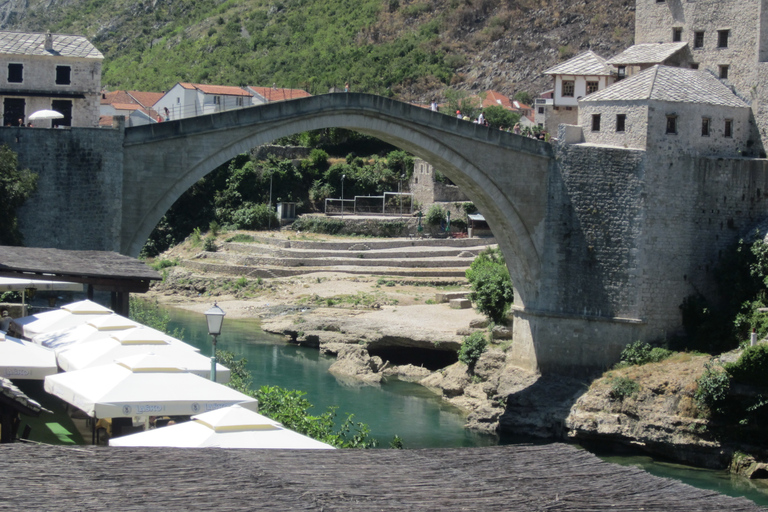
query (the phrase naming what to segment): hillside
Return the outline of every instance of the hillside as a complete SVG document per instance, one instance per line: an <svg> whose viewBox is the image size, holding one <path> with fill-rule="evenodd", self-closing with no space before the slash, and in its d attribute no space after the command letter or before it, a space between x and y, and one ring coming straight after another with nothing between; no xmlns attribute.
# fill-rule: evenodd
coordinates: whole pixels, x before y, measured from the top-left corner
<svg viewBox="0 0 768 512"><path fill-rule="evenodd" d="M305 88L316 95L349 82L353 90L389 95L402 100L427 102L447 87L477 91L493 89L509 94L523 91L535 94L552 86L549 78L541 75L543 70L588 48L608 57L632 43L635 6L633 0L542 0L356 0L10 0L0 4L0 29L86 34L105 55L102 84L110 88L166 90L179 81L239 85L271 85Z"/></svg>

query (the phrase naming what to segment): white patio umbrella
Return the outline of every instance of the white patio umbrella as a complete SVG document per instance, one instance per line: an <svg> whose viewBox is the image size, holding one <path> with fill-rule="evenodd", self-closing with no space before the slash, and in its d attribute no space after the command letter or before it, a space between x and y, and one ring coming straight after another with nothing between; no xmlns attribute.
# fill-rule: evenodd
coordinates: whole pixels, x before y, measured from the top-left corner
<svg viewBox="0 0 768 512"><path fill-rule="evenodd" d="M45 377L44 390L79 408L91 417L107 418L170 415L191 415L237 404L253 409L258 407L257 400L223 385L205 379L174 366L164 357L152 355L139 355L125 358L115 363Z"/></svg>
<svg viewBox="0 0 768 512"><path fill-rule="evenodd" d="M58 352L78 343L86 342L109 337L117 332L137 328L140 324L115 313L92 317L85 322L61 330L47 331L31 337L33 342L42 346L53 349ZM60 321L55 325L60 325L79 320L73 315Z"/></svg>
<svg viewBox="0 0 768 512"><path fill-rule="evenodd" d="M114 314L111 310L92 301L86 300L66 305L57 310L35 314L13 320L13 324L26 338L30 339L39 334L46 332L58 331L71 328L85 323L99 316Z"/></svg>
<svg viewBox="0 0 768 512"><path fill-rule="evenodd" d="M53 110L39 110L29 115L28 119L32 121L45 120L56 119L60 119L65 118L63 114L57 111Z"/></svg>
<svg viewBox="0 0 768 512"><path fill-rule="evenodd" d="M30 342L6 335L0 330L0 376L13 380L21 379L30 380L43 380L46 376L56 374L58 369L54 352L36 345Z"/></svg>
<svg viewBox="0 0 768 512"><path fill-rule="evenodd" d="M228 448L273 449L334 449L334 447L287 429L280 424L262 415L236 405L210 412L193 416L191 421L155 429L109 440L109 446L202 448L207 447Z"/></svg>
<svg viewBox="0 0 768 512"><path fill-rule="evenodd" d="M59 367L65 371L74 371L115 362L129 356L144 354L151 354L165 357L173 364L203 378L210 379L211 367L211 359L193 350L161 340L138 345L133 339L118 340L114 336L93 341L74 344L58 352L56 357ZM223 365L217 364L216 381L223 384L230 381L230 370ZM135 329L131 331L141 331L150 329Z"/></svg>

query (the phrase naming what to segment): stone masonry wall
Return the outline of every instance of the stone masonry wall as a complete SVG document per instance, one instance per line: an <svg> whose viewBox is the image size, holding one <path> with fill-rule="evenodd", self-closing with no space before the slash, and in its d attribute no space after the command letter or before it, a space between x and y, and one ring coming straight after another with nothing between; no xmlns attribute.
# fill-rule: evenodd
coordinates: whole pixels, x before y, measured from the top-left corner
<svg viewBox="0 0 768 512"><path fill-rule="evenodd" d="M647 141L647 129L648 109L647 105L640 102L624 102L620 104L613 102L589 102L582 102L579 111L579 122L582 127L585 141L589 143L611 145L624 148L645 149ZM616 131L617 114L626 115L624 131L620 132ZM592 117L595 113L600 115L600 131L592 131Z"/></svg>
<svg viewBox="0 0 768 512"><path fill-rule="evenodd" d="M26 246L84 250L120 251L123 165L122 131L117 129L88 128L57 129L0 127L0 143L6 144L18 154L20 167L32 170L39 175L37 190L19 210L19 222Z"/></svg>

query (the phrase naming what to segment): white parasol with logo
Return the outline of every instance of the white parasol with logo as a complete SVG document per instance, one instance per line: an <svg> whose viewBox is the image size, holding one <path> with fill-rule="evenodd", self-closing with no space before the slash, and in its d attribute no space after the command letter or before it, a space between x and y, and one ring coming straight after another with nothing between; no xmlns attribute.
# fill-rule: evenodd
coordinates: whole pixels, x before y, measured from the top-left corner
<svg viewBox="0 0 768 512"><path fill-rule="evenodd" d="M47 120L58 119L63 119L65 116L61 113L57 111L53 110L39 110L29 115L28 119L31 121Z"/></svg>

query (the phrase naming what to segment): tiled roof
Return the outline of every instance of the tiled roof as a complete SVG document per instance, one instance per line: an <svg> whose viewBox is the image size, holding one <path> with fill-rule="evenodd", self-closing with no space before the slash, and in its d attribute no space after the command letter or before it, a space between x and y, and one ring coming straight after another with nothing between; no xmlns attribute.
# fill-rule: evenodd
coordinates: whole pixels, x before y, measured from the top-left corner
<svg viewBox="0 0 768 512"><path fill-rule="evenodd" d="M112 127L113 123L113 116L101 115L99 118L99 126L102 127Z"/></svg>
<svg viewBox="0 0 768 512"><path fill-rule="evenodd" d="M165 95L161 92L130 91L126 91L134 100L140 104L145 107L151 107Z"/></svg>
<svg viewBox="0 0 768 512"><path fill-rule="evenodd" d="M312 96L307 92L300 89L277 88L273 87L264 87L248 86L248 88L263 97L269 102L288 100Z"/></svg>
<svg viewBox="0 0 768 512"><path fill-rule="evenodd" d="M611 75L615 68L607 64L607 60L591 51L587 51L572 58L545 71L544 74L553 75L574 75L597 76Z"/></svg>
<svg viewBox="0 0 768 512"><path fill-rule="evenodd" d="M498 92L494 91L487 91L486 96L482 103L482 107L485 108L492 106L500 106L506 109L510 110L514 108L511 103L508 97Z"/></svg>
<svg viewBox="0 0 768 512"><path fill-rule="evenodd" d="M40 33L32 33L0 31L0 54L47 56L58 56L84 58L103 59L103 55L83 36L53 34L53 50L49 51L44 48L46 34Z"/></svg>
<svg viewBox="0 0 768 512"><path fill-rule="evenodd" d="M605 89L591 94L581 99L582 102L654 100L662 101L707 104L732 107L748 108L747 104L733 93L732 90L709 72L682 68L656 65L639 73L618 82Z"/></svg>
<svg viewBox="0 0 768 512"><path fill-rule="evenodd" d="M240 87L230 86L211 85L188 83L179 83L184 89L195 89L207 94L218 95L241 96L250 96L252 95Z"/></svg>
<svg viewBox="0 0 768 512"><path fill-rule="evenodd" d="M661 64L667 59L687 46L687 42L675 42L673 43L646 43L633 45L617 55L607 60L607 64L618 65Z"/></svg>
<svg viewBox="0 0 768 512"><path fill-rule="evenodd" d="M117 107L117 104L132 104L147 108L151 107L164 96L164 93L137 91L132 91L119 90L111 92L102 93L101 104L104 105L108 104Z"/></svg>
<svg viewBox="0 0 768 512"><path fill-rule="evenodd" d="M137 103L111 103L112 106L117 110L138 110L143 108Z"/></svg>

